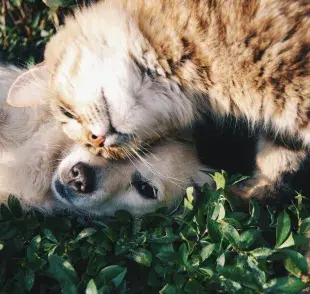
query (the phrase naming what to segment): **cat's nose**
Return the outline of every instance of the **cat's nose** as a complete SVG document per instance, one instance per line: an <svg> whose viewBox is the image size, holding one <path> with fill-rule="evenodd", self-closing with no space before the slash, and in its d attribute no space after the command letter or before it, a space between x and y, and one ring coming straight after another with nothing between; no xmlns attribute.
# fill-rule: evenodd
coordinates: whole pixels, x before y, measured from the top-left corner
<svg viewBox="0 0 310 294"><path fill-rule="evenodd" d="M79 162L70 169L67 176L65 178L65 185L76 192L81 193L90 193L94 191L94 172L93 168L85 164L86 163Z"/></svg>
<svg viewBox="0 0 310 294"><path fill-rule="evenodd" d="M105 146L104 145L105 139L105 137L101 136L96 136L95 134L91 133L89 133L88 136L88 140L91 145L96 148L101 147Z"/></svg>

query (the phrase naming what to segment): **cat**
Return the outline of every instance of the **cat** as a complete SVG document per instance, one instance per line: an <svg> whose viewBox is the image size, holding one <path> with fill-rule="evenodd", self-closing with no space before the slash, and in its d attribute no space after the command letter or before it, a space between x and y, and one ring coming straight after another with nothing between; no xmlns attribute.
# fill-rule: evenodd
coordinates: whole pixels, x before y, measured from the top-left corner
<svg viewBox="0 0 310 294"><path fill-rule="evenodd" d="M168 140L160 142L151 148L149 154L142 154L139 158L114 162L93 155L83 148L67 138L61 130L60 126L53 118L47 106L20 108L13 108L5 103L6 96L11 83L24 71L12 66L0 66L0 203L6 203L10 193L18 197L24 209L36 209L47 214L52 214L66 209L74 213L91 215L99 217L108 216L114 216L115 210L126 209L134 215L141 215L155 210L160 207L165 207L172 213L183 200L187 186L194 184L203 185L205 181L212 185L212 179L205 171L212 172L212 168L200 164L196 151L191 143L178 140ZM38 99L44 99L47 92L45 80L36 79L37 91L32 91L34 84L27 84L19 94L32 97L39 95Z"/></svg>
<svg viewBox="0 0 310 294"><path fill-rule="evenodd" d="M63 129L68 136L87 147L93 152L104 157L121 158L134 155L157 139L189 126L200 118L202 113L212 112L219 121L230 115L245 119L251 128L258 124L267 129L271 129L279 140L288 138L299 143L287 148L284 144L278 145L274 137L262 136L257 148L256 170L251 180L233 191L243 197L261 196L274 193L276 184L280 182L283 173L296 171L304 158L310 142L309 118L310 114L310 4L308 0L273 1L255 0L244 1L238 0L160 0L156 1L138 0L107 0L102 3L92 5L88 8L76 9L74 17L67 17L65 24L51 39L46 48L44 65L38 67L15 82L8 96L8 102L14 106L32 105L43 102L18 96L18 91L26 80L31 81L35 71L39 75L49 72L50 97L48 101L55 116L63 125Z"/></svg>

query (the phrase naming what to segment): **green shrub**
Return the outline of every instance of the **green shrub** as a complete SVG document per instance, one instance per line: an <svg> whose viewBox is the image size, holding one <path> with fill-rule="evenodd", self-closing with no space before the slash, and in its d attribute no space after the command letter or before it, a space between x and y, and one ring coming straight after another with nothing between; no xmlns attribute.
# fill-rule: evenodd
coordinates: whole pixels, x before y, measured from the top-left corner
<svg viewBox="0 0 310 294"><path fill-rule="evenodd" d="M110 223L71 216L53 217L44 217L37 212L23 213L16 198L10 196L8 206L1 205L0 238L0 293L61 293L106 293L211 293L215 291L226 293L298 293L308 285L301 281L301 276L307 273L307 261L300 252L301 245L309 244L305 234L310 231L310 221L305 200L301 195L297 195L295 202L279 212L279 207L262 205L254 200L246 205L228 195L226 190L229 185L224 174L217 173L215 177L218 189L215 191L207 186L203 187L199 197L193 197L193 188L188 188L183 207L175 215L167 216L161 211L149 214L141 218L134 218L127 212L119 210L114 221Z"/></svg>

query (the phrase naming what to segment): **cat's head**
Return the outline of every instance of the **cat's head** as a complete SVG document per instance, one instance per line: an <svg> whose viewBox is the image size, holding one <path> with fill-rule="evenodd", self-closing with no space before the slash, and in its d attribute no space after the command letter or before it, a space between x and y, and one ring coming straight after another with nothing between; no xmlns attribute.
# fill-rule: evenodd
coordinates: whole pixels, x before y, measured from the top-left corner
<svg viewBox="0 0 310 294"><path fill-rule="evenodd" d="M109 10L99 6L94 6L76 13L75 18L67 19L66 24L48 43L45 53L45 65L37 67L24 76L13 85L8 98L9 104L17 106L27 106L36 103L29 96L29 102L24 98L14 94L25 82L31 83L34 75L45 75L48 71L49 102L57 120L61 122L63 129L68 136L81 144L90 148L93 153L106 157L122 158L133 154L140 147L183 127L189 124L193 119L193 112L190 100L184 97L177 82L167 77L167 72L160 60L134 23L119 11Z"/></svg>

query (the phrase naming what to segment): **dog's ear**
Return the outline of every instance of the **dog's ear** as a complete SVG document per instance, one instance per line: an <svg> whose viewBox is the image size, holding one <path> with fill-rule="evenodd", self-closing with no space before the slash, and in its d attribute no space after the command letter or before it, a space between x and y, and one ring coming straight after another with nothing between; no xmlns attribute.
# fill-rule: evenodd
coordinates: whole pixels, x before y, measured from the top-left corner
<svg viewBox="0 0 310 294"><path fill-rule="evenodd" d="M48 88L49 73L45 64L42 63L35 66L19 76L11 86L6 100L8 104L14 107L28 107L40 105L47 103L46 98L46 92Z"/></svg>

